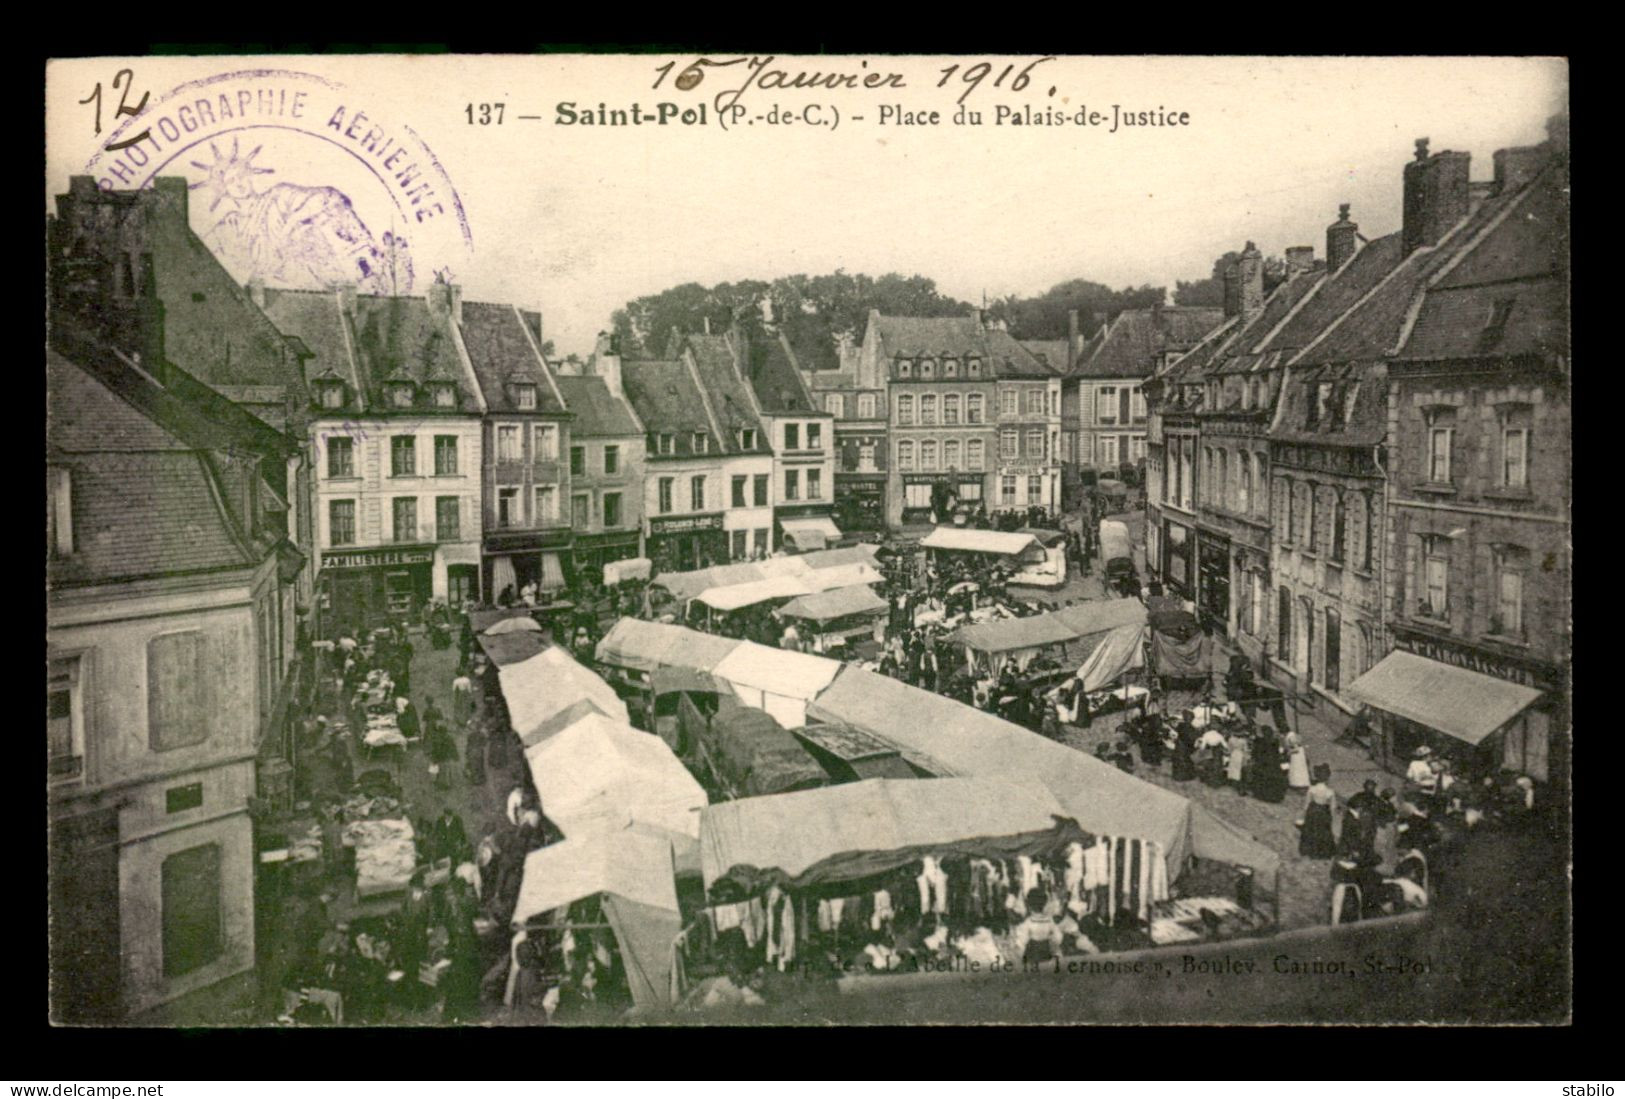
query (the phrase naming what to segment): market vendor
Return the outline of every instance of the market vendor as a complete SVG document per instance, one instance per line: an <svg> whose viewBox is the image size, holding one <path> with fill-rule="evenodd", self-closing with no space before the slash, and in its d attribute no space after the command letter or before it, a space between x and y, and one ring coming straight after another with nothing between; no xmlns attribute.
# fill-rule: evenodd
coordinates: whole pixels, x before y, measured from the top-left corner
<svg viewBox="0 0 1625 1099"><path fill-rule="evenodd" d="M1064 936L1054 917L1049 911L1050 896L1043 888L1034 888L1027 893L1025 899L1027 915L1012 931L1011 940L1014 953L1024 965L1034 965L1053 959L1061 953Z"/></svg>

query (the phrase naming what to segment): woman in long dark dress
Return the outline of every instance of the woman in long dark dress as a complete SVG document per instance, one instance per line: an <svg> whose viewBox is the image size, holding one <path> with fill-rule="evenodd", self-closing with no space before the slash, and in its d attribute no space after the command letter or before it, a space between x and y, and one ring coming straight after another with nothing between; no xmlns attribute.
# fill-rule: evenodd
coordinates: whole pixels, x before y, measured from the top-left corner
<svg viewBox="0 0 1625 1099"><path fill-rule="evenodd" d="M1337 795L1327 784L1330 774L1330 768L1320 764L1315 771L1315 781L1307 793L1299 846L1300 854L1312 858L1331 858L1336 852L1336 844L1333 832L1333 812Z"/></svg>
<svg viewBox="0 0 1625 1099"><path fill-rule="evenodd" d="M1176 745L1174 749L1172 765L1172 778L1177 781L1190 781L1196 777L1196 768L1194 758L1196 739L1196 734L1193 726L1187 720L1179 722L1176 732Z"/></svg>
<svg viewBox="0 0 1625 1099"><path fill-rule="evenodd" d="M1287 773L1284 767L1278 740L1272 732L1263 731L1256 737L1253 748L1252 773L1252 794L1258 800L1269 803L1281 803L1285 798L1287 786Z"/></svg>

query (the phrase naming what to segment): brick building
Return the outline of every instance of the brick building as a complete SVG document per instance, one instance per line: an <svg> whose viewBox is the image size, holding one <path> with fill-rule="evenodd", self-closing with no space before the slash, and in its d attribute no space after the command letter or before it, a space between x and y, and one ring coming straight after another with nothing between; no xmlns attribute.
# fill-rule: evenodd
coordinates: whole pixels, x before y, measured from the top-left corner
<svg viewBox="0 0 1625 1099"><path fill-rule="evenodd" d="M809 370L807 355L800 358L804 379L815 400L831 416L835 440L833 521L844 532L881 532L886 528L886 490L889 448L886 373L874 359L866 359L848 337L839 343L838 370Z"/></svg>
<svg viewBox="0 0 1625 1099"><path fill-rule="evenodd" d="M600 580L604 564L642 555L643 496L646 469L644 429L624 396L620 355L614 336L600 333L593 357L583 365L550 364L572 417L570 486L572 503L571 521L575 569Z"/></svg>
<svg viewBox="0 0 1625 1099"><path fill-rule="evenodd" d="M1061 373L1042 361L1001 327L994 327L984 333L995 376L995 412L998 446L989 511L1026 511L1034 507L1057 513L1061 503Z"/></svg>

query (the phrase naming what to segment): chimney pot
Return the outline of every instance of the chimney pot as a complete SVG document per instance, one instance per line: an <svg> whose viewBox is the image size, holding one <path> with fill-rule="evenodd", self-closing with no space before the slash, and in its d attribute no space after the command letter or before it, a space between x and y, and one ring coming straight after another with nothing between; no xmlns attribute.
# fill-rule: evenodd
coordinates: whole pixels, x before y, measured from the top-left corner
<svg viewBox="0 0 1625 1099"><path fill-rule="evenodd" d="M1357 248L1358 226L1350 218L1350 204L1342 202L1339 206L1339 216L1337 221L1328 227L1326 232L1327 268L1329 274L1337 271L1353 256Z"/></svg>
<svg viewBox="0 0 1625 1099"><path fill-rule="evenodd" d="M1471 194L1469 177L1470 155L1464 152L1445 151L1426 156L1426 138L1417 143L1418 159L1405 165L1402 234L1403 251L1408 255L1419 247L1436 245L1470 210Z"/></svg>
<svg viewBox="0 0 1625 1099"><path fill-rule="evenodd" d="M1426 161L1429 156L1429 149L1430 139L1426 137L1415 139L1415 160L1418 162Z"/></svg>

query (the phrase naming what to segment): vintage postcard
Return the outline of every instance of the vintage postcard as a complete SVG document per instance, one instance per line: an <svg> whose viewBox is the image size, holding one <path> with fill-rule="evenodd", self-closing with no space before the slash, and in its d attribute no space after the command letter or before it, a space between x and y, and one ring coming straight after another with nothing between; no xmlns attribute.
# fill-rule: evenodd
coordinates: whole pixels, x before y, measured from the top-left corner
<svg viewBox="0 0 1625 1099"><path fill-rule="evenodd" d="M1564 1023L1570 1015L1570 512L1568 69L1565 59L803 55L769 54L81 57L46 65L49 1018L61 1025L289 1027L955 1023Z"/></svg>

